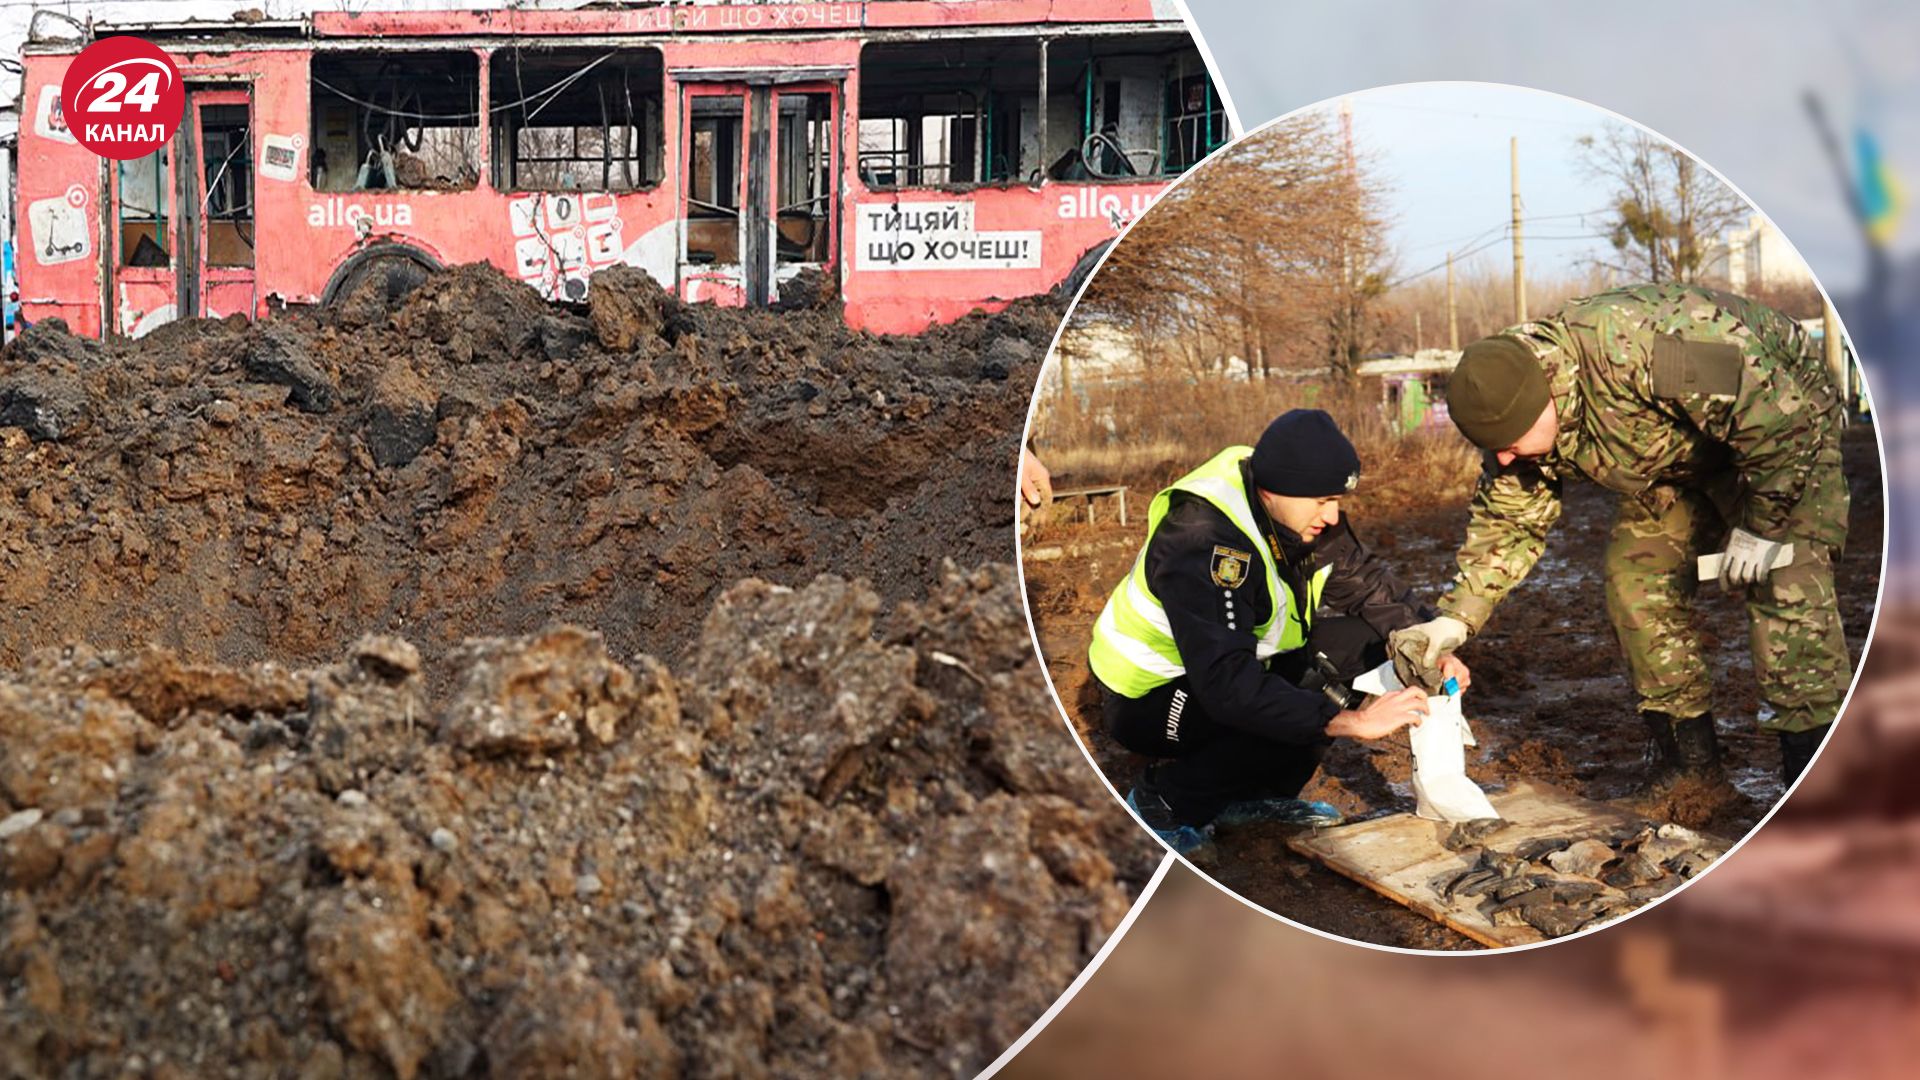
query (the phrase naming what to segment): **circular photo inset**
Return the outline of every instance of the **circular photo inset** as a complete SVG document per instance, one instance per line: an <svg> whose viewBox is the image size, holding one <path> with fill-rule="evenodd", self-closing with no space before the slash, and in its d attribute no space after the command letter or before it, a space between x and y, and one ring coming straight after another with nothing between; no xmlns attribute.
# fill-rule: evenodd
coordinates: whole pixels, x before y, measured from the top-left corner
<svg viewBox="0 0 1920 1080"><path fill-rule="evenodd" d="M1616 923L1697 879L1756 829L1804 775L1842 712L1875 611L1884 539L1881 457L1863 380L1827 296L1784 236L1722 176L1661 136L1582 102L1503 85L1425 84L1382 88L1292 113L1220 151L1142 215L1088 280L1045 365L1030 420L1029 467L1047 471L1052 501L1027 527L1021 558L1035 638L1065 713L1116 796L1171 849L1238 896L1292 922L1361 943L1416 950L1510 949Z"/></svg>

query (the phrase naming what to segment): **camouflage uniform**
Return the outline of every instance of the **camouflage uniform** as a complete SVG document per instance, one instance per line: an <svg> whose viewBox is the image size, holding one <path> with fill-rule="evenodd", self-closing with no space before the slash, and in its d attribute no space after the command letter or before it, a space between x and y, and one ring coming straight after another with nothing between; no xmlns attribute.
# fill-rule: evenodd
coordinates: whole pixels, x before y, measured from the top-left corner
<svg viewBox="0 0 1920 1080"><path fill-rule="evenodd" d="M1499 600L1523 580L1543 552L1547 531L1560 515L1562 481L1580 474L1624 496L1605 558L1607 607L1640 697L1640 708L1684 719L1710 709L1711 678L1689 619L1697 556L1720 550L1730 525L1794 547L1794 562L1747 591L1754 667L1763 699L1774 709L1761 726L1783 732L1806 730L1834 720L1852 675L1833 580L1833 561L1846 539L1849 497L1841 469L1842 407L1824 360L1796 322L1752 301L1702 288L1668 284L1621 288L1571 302L1555 315L1503 331L1529 348L1541 362L1560 421L1555 446L1546 456L1501 467L1490 452L1475 495L1454 585L1439 607L1478 632Z"/></svg>

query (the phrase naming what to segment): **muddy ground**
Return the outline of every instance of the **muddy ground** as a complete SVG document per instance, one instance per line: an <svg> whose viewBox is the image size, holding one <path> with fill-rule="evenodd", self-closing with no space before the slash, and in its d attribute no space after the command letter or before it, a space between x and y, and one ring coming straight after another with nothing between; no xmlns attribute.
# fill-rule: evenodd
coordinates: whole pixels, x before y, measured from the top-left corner
<svg viewBox="0 0 1920 1080"><path fill-rule="evenodd" d="M1534 574L1501 605L1486 631L1460 652L1475 676L1464 706L1481 745L1468 751L1468 774L1489 791L1521 777L1545 781L1587 797L1734 839L1750 831L1782 795L1777 740L1754 729L1757 696L1749 657L1744 606L1709 586L1701 591L1696 619L1715 667L1717 724L1738 797L1725 800L1691 787L1652 805L1634 796L1645 773L1646 740L1629 679L1604 610L1601 558L1613 518L1615 498L1594 484L1569 484L1564 513ZM1109 591L1132 563L1142 539L1140 524L1052 520L1027 547L1026 586L1049 674L1077 729L1115 786L1124 794L1145 761L1113 743L1099 725L1098 691L1084 664L1088 635ZM1250 899L1294 920L1351 938L1417 949L1471 949L1479 946L1289 851L1283 826L1259 825L1221 831L1212 877ZM1836 572L1847 635L1857 665L1868 635L1880 583L1884 506L1873 427L1858 424L1846 434L1846 470L1853 495L1849 543ZM1363 489L1353 525L1378 554L1393 561L1402 579L1430 598L1450 579L1466 519L1464 496L1443 509L1367 508ZM1362 817L1413 809L1410 750L1404 738L1368 743L1340 739L1305 794ZM1054 481L1059 488L1098 479L1067 476Z"/></svg>
<svg viewBox="0 0 1920 1080"><path fill-rule="evenodd" d="M1011 479L1022 408L1059 310L1032 302L909 340L850 333L830 310L759 313L680 307L639 273L596 276L590 306L556 307L485 267L463 267L395 300L377 279L334 314L172 325L138 343L101 346L40 325L0 355L0 828L0 1074L93 1076L970 1075L1020 1035L1094 955L1159 856L1097 785L1048 703L1009 570Z"/></svg>

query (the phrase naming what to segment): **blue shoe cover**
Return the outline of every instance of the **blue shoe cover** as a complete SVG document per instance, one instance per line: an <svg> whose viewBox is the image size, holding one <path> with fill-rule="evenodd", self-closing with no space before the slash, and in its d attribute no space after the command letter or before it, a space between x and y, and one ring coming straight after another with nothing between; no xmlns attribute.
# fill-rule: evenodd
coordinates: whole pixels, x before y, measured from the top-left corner
<svg viewBox="0 0 1920 1080"><path fill-rule="evenodd" d="M1344 815L1329 803L1295 798L1265 798L1232 803L1215 820L1214 824L1230 827L1258 823L1273 823L1297 827L1328 827L1340 825L1344 820Z"/></svg>

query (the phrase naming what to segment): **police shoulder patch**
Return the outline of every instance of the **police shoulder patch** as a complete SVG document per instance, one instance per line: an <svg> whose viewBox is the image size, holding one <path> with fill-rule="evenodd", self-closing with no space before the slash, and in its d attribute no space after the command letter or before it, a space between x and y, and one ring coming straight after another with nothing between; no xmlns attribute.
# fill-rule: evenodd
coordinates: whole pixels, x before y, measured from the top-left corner
<svg viewBox="0 0 1920 1080"><path fill-rule="evenodd" d="M1215 585L1225 588L1235 588L1244 582L1253 554L1224 546L1215 546L1212 553L1211 576Z"/></svg>

